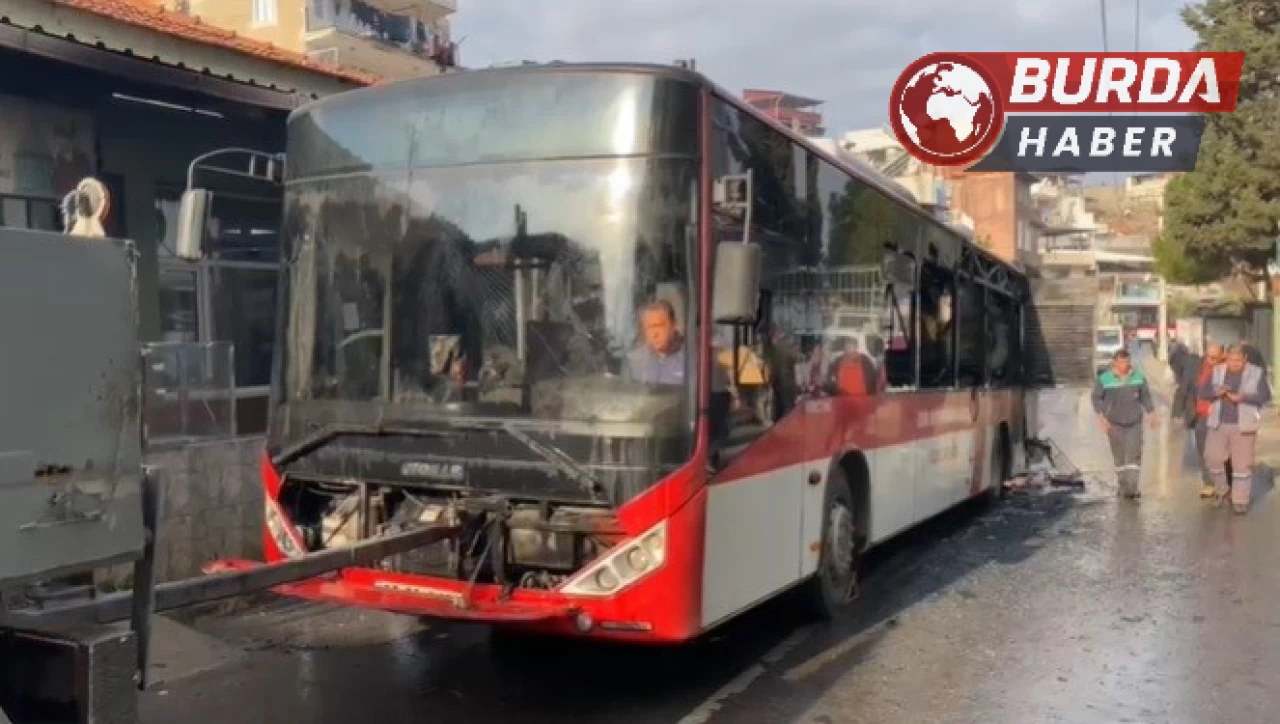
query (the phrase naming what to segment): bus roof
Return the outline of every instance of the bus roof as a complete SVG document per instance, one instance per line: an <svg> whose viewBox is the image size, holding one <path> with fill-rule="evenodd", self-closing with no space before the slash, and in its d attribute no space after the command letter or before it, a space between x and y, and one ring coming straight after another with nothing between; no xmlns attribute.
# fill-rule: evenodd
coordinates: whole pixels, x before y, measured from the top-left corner
<svg viewBox="0 0 1280 724"><path fill-rule="evenodd" d="M526 64L450 72L437 75L405 79L335 94L304 105L293 111L289 118L323 107L362 102L370 95L377 96L383 89L413 85L458 81L477 75L512 75L568 72L577 73L616 73L652 75L709 88L712 94L785 136L794 143L847 174L873 187L895 202L945 230L974 253L1020 277L1026 278L1019 270L967 238L930 214L911 198L904 198L906 191L899 183L865 163L841 157L824 149L814 141L769 118L760 111L720 86L702 73L678 66L647 63L570 63L554 61L546 64Z"/></svg>

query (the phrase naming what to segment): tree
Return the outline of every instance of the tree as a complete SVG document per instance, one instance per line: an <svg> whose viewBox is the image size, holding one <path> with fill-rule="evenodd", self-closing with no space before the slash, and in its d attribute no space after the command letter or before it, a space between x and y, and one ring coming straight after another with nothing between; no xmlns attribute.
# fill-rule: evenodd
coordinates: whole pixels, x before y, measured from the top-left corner
<svg viewBox="0 0 1280 724"><path fill-rule="evenodd" d="M827 263L833 266L855 266L878 265L884 256L884 243L893 239L896 221L903 212L891 201L878 192L858 181L851 180L846 185L842 195L833 194L829 202L832 218L831 237L834 241L828 250Z"/></svg>
<svg viewBox="0 0 1280 724"><path fill-rule="evenodd" d="M1160 271L1173 283L1204 283L1231 273L1262 275L1274 252L1280 215L1280 136L1275 130L1280 123L1280 0L1207 0L1201 5L1184 10L1184 22L1199 35L1196 50L1210 52L1242 51L1246 54L1236 113L1208 115L1196 170L1171 181L1166 192L1164 230L1154 249Z"/></svg>

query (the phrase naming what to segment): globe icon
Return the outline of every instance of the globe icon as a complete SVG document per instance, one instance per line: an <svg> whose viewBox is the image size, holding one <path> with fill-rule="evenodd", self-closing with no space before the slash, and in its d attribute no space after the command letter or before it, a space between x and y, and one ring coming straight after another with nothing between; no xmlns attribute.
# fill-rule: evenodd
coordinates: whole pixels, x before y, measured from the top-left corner
<svg viewBox="0 0 1280 724"><path fill-rule="evenodd" d="M970 160L983 152L998 131L997 105L991 87L981 74L966 64L952 61L940 61L925 65L900 84L891 111L895 128L906 134L910 141L900 138L904 145L915 146L927 160L937 163L959 163Z"/></svg>

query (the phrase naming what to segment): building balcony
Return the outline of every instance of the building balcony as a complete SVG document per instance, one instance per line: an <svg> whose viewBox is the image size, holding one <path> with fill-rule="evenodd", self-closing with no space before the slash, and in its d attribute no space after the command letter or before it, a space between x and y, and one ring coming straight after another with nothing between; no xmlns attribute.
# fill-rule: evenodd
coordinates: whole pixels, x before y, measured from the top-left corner
<svg viewBox="0 0 1280 724"><path fill-rule="evenodd" d="M822 135L825 130L823 126L823 117L820 113L784 108L760 108L765 114L790 128L806 133Z"/></svg>
<svg viewBox="0 0 1280 724"><path fill-rule="evenodd" d="M1056 234L1049 233L1041 236L1039 245L1041 253L1076 252L1092 252L1095 248L1092 237L1086 233L1078 233Z"/></svg>
<svg viewBox="0 0 1280 724"><path fill-rule="evenodd" d="M950 206L950 189L946 182L937 175L930 167L915 173L900 175L889 174L912 194L918 203L927 208L947 210Z"/></svg>
<svg viewBox="0 0 1280 724"><path fill-rule="evenodd" d="M1164 300L1163 290L1158 280L1150 278L1150 275L1120 275L1103 273L1099 275L1099 293L1112 307L1140 307L1159 306Z"/></svg>
<svg viewBox="0 0 1280 724"><path fill-rule="evenodd" d="M435 22L443 19L457 12L457 0L363 0L370 6L384 13L398 15L407 15L423 22Z"/></svg>
<svg viewBox="0 0 1280 724"><path fill-rule="evenodd" d="M305 43L308 56L358 69L388 79L398 79L438 73L442 68L457 66L457 46L449 40L449 29L446 23L428 23L409 15L386 13L361 0L323 0L308 7Z"/></svg>
<svg viewBox="0 0 1280 724"><path fill-rule="evenodd" d="M430 53L408 49L370 37L362 36L337 29L308 32L306 39L306 49L308 57L366 72L387 80L395 80L437 74L445 68L453 66L452 62L442 62ZM449 55L443 54L440 58L450 61Z"/></svg>

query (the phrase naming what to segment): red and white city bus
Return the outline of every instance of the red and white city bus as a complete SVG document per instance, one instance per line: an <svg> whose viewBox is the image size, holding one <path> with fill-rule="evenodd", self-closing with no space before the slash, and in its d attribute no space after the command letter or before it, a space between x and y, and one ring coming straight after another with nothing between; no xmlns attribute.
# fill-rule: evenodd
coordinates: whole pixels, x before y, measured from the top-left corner
<svg viewBox="0 0 1280 724"><path fill-rule="evenodd" d="M832 615L852 599L859 556L867 549L972 497L996 491L1020 458L1026 431L1021 385L1024 277L930 216L888 178L822 152L691 71L656 66L556 64L450 74L344 93L301 108L289 119L280 316L269 438L263 464L266 558L274 561L445 521L458 532L441 544L280 589L291 596L396 612L638 642L686 641L772 597L795 589L821 614ZM252 564L224 560L221 570Z"/></svg>

